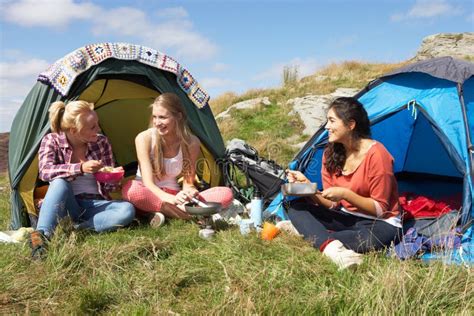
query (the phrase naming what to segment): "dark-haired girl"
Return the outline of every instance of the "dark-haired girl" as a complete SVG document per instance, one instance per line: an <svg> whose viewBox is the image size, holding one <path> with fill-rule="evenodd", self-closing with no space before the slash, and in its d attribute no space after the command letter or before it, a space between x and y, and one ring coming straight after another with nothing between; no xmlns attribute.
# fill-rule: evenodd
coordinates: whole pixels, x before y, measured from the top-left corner
<svg viewBox="0 0 474 316"><path fill-rule="evenodd" d="M400 225L397 183L393 171L393 158L382 144L371 139L370 125L367 113L360 102L353 98L345 97L337 99L330 105L327 116L328 145L324 152L321 172L323 185L323 190L310 197L310 202L302 200L292 203L288 213L291 221L299 233L312 242L314 247L319 249L342 269L362 263L362 253L383 248L391 244L398 234ZM288 171L289 182L309 182L305 175L297 171Z"/></svg>

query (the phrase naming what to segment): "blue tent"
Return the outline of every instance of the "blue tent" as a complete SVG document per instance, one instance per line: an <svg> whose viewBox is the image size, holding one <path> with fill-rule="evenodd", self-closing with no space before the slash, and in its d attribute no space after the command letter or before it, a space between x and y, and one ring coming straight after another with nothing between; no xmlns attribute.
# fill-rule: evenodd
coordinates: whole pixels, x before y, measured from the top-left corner
<svg viewBox="0 0 474 316"><path fill-rule="evenodd" d="M355 96L365 107L371 121L373 138L383 143L395 159L394 170L398 180L400 192L412 192L431 196L462 195L461 223L465 229L464 240L464 257L467 250L471 250L470 262L474 262L474 246L472 226L474 211L472 200L474 189L473 155L474 119L474 64L449 57L441 57L412 64L376 79ZM323 125L312 137L290 164L290 168L302 171L311 181L316 182L322 187L320 174L323 149L327 142L327 134ZM268 210L274 213L281 212L281 196L275 199Z"/></svg>

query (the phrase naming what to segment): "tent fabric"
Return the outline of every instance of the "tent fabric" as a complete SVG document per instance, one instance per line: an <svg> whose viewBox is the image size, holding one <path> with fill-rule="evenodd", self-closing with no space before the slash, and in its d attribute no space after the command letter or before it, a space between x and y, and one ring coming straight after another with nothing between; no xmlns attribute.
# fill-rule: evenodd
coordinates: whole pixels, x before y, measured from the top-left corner
<svg viewBox="0 0 474 316"><path fill-rule="evenodd" d="M158 69L172 73L176 76L176 81L180 87L198 107L202 107L206 106L209 100L209 96L188 71L173 58L159 51L143 46L126 43L100 43L84 46L68 54L53 64L45 71L39 75L38 80L47 83L56 89L63 97L67 96L77 76L107 59L112 58L123 60L135 60L139 62Z"/></svg>
<svg viewBox="0 0 474 316"><path fill-rule="evenodd" d="M373 138L383 143L395 159L394 170L399 180L399 188L412 190L416 193L444 196L455 194L462 195L461 224L465 227L472 227L474 212L472 201L474 189L473 155L474 149L472 142L474 122L474 64L449 57L442 57L415 63L394 71L379 78L372 82L355 96L362 103L368 114L371 122ZM321 159L327 140L327 132L323 125L311 138L289 165L290 169L300 170L312 181L321 185ZM267 212L280 215L284 198L280 195L271 204ZM474 241L469 236L463 239L470 244ZM465 249L474 249L473 244L465 245ZM474 253L469 257L474 258Z"/></svg>
<svg viewBox="0 0 474 316"><path fill-rule="evenodd" d="M382 78L404 73L417 72L425 73L437 78L445 79L453 82L462 84L474 74L474 64L469 62L455 59L449 56L445 56L443 57L429 59L405 66L383 76Z"/></svg>
<svg viewBox="0 0 474 316"><path fill-rule="evenodd" d="M105 59L76 76L65 97L48 81L38 81L31 90L14 118L10 134L8 163L11 191L11 228L15 229L28 224L28 220L20 190L20 185L36 156L42 137L49 132L48 110L51 103L60 100L66 102L79 99L82 93L99 80L111 81L116 80L125 80L134 84L138 82L142 85L159 93L172 92L179 96L185 108L191 130L201 141L206 150L211 153L215 161L224 156L225 148L221 135L209 105L198 107L182 87L177 82L177 78L175 74L135 60L121 60L116 58ZM145 115L141 123L132 123L129 119L129 114L123 112L123 115L112 115L118 129L122 126L136 129L135 124L142 124L144 130L148 124L149 114ZM114 147L114 154L121 159L120 164L128 164L133 156L120 153ZM107 123L107 119L100 114L109 115L106 104L98 108L99 119ZM123 105L126 99L112 100L116 103L118 109ZM134 153L134 147L121 149ZM117 131L118 140L123 136ZM129 139L133 139L136 135L129 135ZM31 185L22 184L22 187L30 187ZM220 170L212 170L212 172L220 172ZM218 177L212 176L215 181Z"/></svg>

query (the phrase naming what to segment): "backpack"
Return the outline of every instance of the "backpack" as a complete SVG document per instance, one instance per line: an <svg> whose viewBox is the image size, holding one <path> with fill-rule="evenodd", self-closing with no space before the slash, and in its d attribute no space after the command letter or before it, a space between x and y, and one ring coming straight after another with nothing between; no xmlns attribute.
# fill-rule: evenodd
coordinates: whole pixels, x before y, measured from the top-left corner
<svg viewBox="0 0 474 316"><path fill-rule="evenodd" d="M226 184L232 188L235 197L245 203L249 203L254 193L257 189L265 200L270 200L280 189L286 178L285 169L272 160L264 159L258 155L258 151L253 147L249 145L242 140L237 139L233 139L226 148L224 174ZM239 182L236 168L244 174L246 183L243 187Z"/></svg>

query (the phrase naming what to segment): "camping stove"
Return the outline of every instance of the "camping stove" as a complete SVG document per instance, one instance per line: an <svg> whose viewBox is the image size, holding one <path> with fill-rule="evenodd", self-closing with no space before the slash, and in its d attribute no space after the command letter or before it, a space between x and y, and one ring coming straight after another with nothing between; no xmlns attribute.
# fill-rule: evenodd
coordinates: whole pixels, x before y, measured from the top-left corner
<svg viewBox="0 0 474 316"><path fill-rule="evenodd" d="M222 205L220 203L212 202L206 202L205 205L207 206L198 206L194 204L185 204L185 210L191 215L202 218L202 223L201 228L199 232L199 236L204 239L211 239L215 235L215 231L212 227L212 215L218 213L221 209Z"/></svg>
<svg viewBox="0 0 474 316"><path fill-rule="evenodd" d="M215 230L212 227L212 216L210 215L206 216L204 216L202 217L203 221L203 223L199 232L199 237L200 237L207 240L213 238L215 234Z"/></svg>

